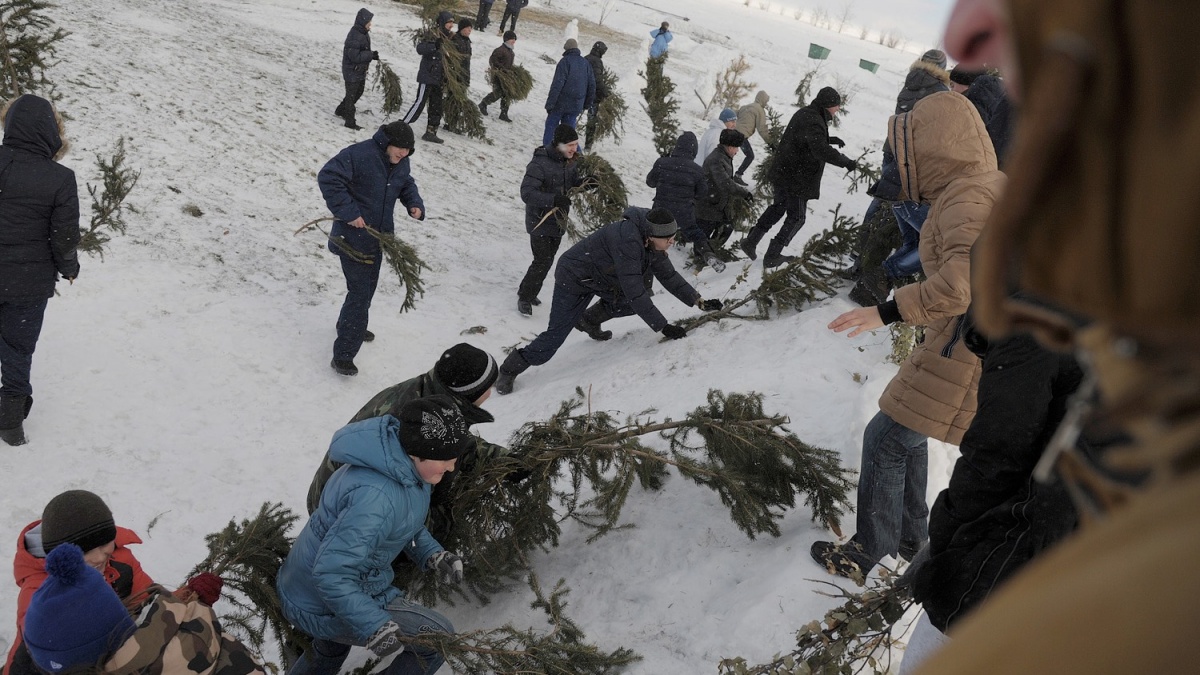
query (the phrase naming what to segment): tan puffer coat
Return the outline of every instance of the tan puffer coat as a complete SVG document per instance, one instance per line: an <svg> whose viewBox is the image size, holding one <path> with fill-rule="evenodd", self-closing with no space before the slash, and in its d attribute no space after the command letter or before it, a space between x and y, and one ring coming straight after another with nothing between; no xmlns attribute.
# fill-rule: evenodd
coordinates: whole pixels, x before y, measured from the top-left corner
<svg viewBox="0 0 1200 675"><path fill-rule="evenodd" d="M997 170L997 160L987 130L973 105L965 97L949 91L922 98L911 112L891 117L888 138L900 169L903 199L933 204L921 232L919 252L926 280L897 289L895 299L904 322L926 327L925 338L901 368L880 399L880 409L906 428L957 446L974 417L980 368L979 360L961 341L961 317L970 303L970 251L1004 185L1004 175Z"/></svg>
<svg viewBox="0 0 1200 675"><path fill-rule="evenodd" d="M753 102L738 109L735 129L742 133L748 140L757 132L766 143L772 143L765 106L769 103L770 97L766 91L759 91Z"/></svg>

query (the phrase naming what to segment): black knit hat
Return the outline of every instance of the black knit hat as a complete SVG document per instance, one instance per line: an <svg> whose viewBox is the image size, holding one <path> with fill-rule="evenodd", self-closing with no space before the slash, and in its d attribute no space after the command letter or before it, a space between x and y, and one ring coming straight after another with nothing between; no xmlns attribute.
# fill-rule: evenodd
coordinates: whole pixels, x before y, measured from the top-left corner
<svg viewBox="0 0 1200 675"><path fill-rule="evenodd" d="M493 357L485 351L466 343L460 343L444 351L434 368L435 375L446 388L472 403L485 393L494 383L498 376L498 367Z"/></svg>
<svg viewBox="0 0 1200 675"><path fill-rule="evenodd" d="M678 230L678 225L671 212L664 208L653 208L647 214L647 219L650 225L649 232L649 236L660 238L668 238L676 234Z"/></svg>
<svg viewBox="0 0 1200 675"><path fill-rule="evenodd" d="M823 108L829 108L842 105L842 96L832 87L827 86L822 88L812 102L816 107Z"/></svg>
<svg viewBox="0 0 1200 675"><path fill-rule="evenodd" d="M506 42L518 39L516 34L514 30L509 30L504 33L503 37L503 41Z"/></svg>
<svg viewBox="0 0 1200 675"><path fill-rule="evenodd" d="M956 65L949 73L949 77L951 81L957 84L970 87L977 78L985 73L985 71L979 70L972 70L964 68L960 65Z"/></svg>
<svg viewBox="0 0 1200 675"><path fill-rule="evenodd" d="M397 120L381 127L388 140L388 145L400 148L408 149L411 156L415 149L415 139L414 134L410 126L401 120Z"/></svg>
<svg viewBox="0 0 1200 675"><path fill-rule="evenodd" d="M73 543L85 552L112 542L116 537L116 528L111 511L101 498L93 493L83 490L69 490L54 497L44 508L41 527L44 550L48 553L61 543Z"/></svg>
<svg viewBox="0 0 1200 675"><path fill-rule="evenodd" d="M440 395L412 400L400 408L398 416L400 423L399 437L404 450L408 454L420 458L443 461L458 458L469 446L472 437L454 399L448 396Z"/></svg>
<svg viewBox="0 0 1200 675"><path fill-rule="evenodd" d="M746 139L744 134L736 129L723 129L720 134L719 139L719 144L723 146L734 147L741 147L744 143Z"/></svg>
<svg viewBox="0 0 1200 675"><path fill-rule="evenodd" d="M574 128L565 124L560 124L554 129L553 140L553 145L557 145L570 143L578 140L578 134Z"/></svg>
<svg viewBox="0 0 1200 675"><path fill-rule="evenodd" d="M464 17L459 20L458 25L458 30L461 31L466 28L472 28L474 25L474 21L470 18Z"/></svg>

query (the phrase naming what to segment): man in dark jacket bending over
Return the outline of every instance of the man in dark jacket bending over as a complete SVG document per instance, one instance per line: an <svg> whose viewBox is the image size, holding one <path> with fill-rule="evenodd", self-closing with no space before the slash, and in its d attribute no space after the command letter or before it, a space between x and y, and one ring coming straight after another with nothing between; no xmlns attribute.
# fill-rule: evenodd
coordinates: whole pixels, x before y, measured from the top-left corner
<svg viewBox="0 0 1200 675"><path fill-rule="evenodd" d="M660 208L649 210L630 206L625 212L623 220L608 224L575 245L562 256L555 270L555 288L548 328L529 345L511 352L501 367L495 390L501 394L510 394L516 376L533 366L549 362L574 327L587 333L595 340L611 339L611 332L600 330L600 324L610 318L638 314L652 329L670 340L685 337L687 332L678 325L669 324L648 295L645 279L648 272L653 272L665 289L685 304L709 311L721 309L720 300L703 300L698 293L673 267L666 252L674 240L678 227L670 212ZM599 296L601 301L588 308L593 296Z"/></svg>

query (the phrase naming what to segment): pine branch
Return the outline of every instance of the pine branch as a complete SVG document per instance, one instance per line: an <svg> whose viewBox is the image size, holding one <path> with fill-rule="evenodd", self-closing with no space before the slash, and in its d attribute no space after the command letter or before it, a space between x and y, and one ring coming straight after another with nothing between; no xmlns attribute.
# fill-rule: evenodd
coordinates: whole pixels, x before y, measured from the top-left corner
<svg viewBox="0 0 1200 675"><path fill-rule="evenodd" d="M443 102L443 124L448 131L491 142L486 135L486 127L482 113L477 104L471 99L468 88L469 73L467 72L468 64L466 55L459 51L452 40L444 39L441 45L446 80L445 95Z"/></svg>
<svg viewBox="0 0 1200 675"><path fill-rule="evenodd" d="M850 178L850 183L847 189L847 194L854 194L862 186L868 187L880 179L881 173L881 168L868 162L865 158L874 151L869 147L863 149L859 156L855 159L856 169L848 169L843 177Z"/></svg>
<svg viewBox="0 0 1200 675"><path fill-rule="evenodd" d="M751 666L741 657L723 659L718 666L720 675L791 675L797 673L808 673L812 675L839 675L862 672L869 668L871 673L882 675L891 672L891 651L897 643L892 634L896 624L913 604L910 587L899 584L899 577L889 574L864 591L855 594L831 584L838 591L830 596L845 599L843 604L827 612L822 621L812 621L797 632L797 647L786 654L778 655L770 662Z"/></svg>
<svg viewBox="0 0 1200 675"><path fill-rule="evenodd" d="M278 572L294 541L287 533L300 517L278 503L264 503L255 518L242 520L240 524L232 519L223 530L205 536L209 555L188 574L189 578L201 572L209 572L222 578L225 584L220 607L222 624L240 635L261 659L267 639L273 639L280 653L286 655L306 646L309 638L292 627L284 615L276 589Z"/></svg>
<svg viewBox="0 0 1200 675"><path fill-rule="evenodd" d="M679 105L673 95L675 86L671 79L665 75L663 71L667 56L665 54L657 58L648 58L645 70L638 73L646 79L646 86L641 90L645 103L643 107L651 121L655 136L654 140L655 146L660 156L668 156L674 147L679 134L679 123L676 115Z"/></svg>
<svg viewBox="0 0 1200 675"><path fill-rule="evenodd" d="M24 93L40 91L52 99L57 98L53 83L46 78L46 71L58 62L55 60L57 43L71 34L55 26L54 21L45 14L45 10L55 7L52 3L41 0L2 0L0 4L0 84L5 98L15 98Z"/></svg>
<svg viewBox="0 0 1200 675"><path fill-rule="evenodd" d="M103 260L104 247L111 239L110 233L124 234L127 228L122 213L126 206L125 201L140 177L140 172L124 166L126 155L123 137L118 142L111 159L107 161L100 155L96 154L96 161L102 179L100 188L88 183L87 189L92 201L92 215L87 229L81 231L78 249L93 255L99 254Z"/></svg>
<svg viewBox="0 0 1200 675"><path fill-rule="evenodd" d="M382 232L366 225L364 230L378 241L386 261L405 288L405 297L400 312L414 309L417 298L423 296L425 290L421 276L421 269L428 269L428 265L420 258L414 247L392 234ZM318 225L323 222L337 220L332 217L323 217L309 221L298 228L292 235L295 236L310 229L314 229L322 233L339 251L357 262L364 264L376 264L376 258L356 249L346 242L343 237L334 237Z"/></svg>
<svg viewBox="0 0 1200 675"><path fill-rule="evenodd" d="M595 130L595 137L586 139L590 149L595 143L606 138L611 138L615 142L619 142L624 131L624 121L628 106L622 94L617 90L618 78L612 70L605 68L601 80L608 93L606 97L597 107Z"/></svg>
<svg viewBox="0 0 1200 675"><path fill-rule="evenodd" d="M385 61L379 60L374 71L373 87L382 91L383 97L382 109L385 115L392 115L399 112L403 106L403 94L400 79Z"/></svg>
<svg viewBox="0 0 1200 675"><path fill-rule="evenodd" d="M489 76L497 82L505 97L514 102L525 100L531 92L534 84L532 76L528 70L522 66L516 65L509 69L488 69Z"/></svg>
<svg viewBox="0 0 1200 675"><path fill-rule="evenodd" d="M527 582L535 597L530 607L544 611L550 628L549 632L539 633L531 629L521 630L508 623L502 627L455 634L428 633L405 639L406 643L435 649L447 660L454 672L469 675L512 674L581 675L608 675L621 672L628 666L641 660L640 656L628 649L621 648L608 652L586 642L586 635L564 612L567 605L565 598L569 591L561 578L548 597L531 571Z"/></svg>
<svg viewBox="0 0 1200 675"><path fill-rule="evenodd" d="M585 178L583 184L568 191L568 195L572 197L574 205L572 220L578 220L581 228L571 223L568 228L568 233L575 239L582 238L609 223L621 220L628 203L628 195L627 190L620 176L609 162L595 152L580 156L576 159L578 173Z"/></svg>
<svg viewBox="0 0 1200 675"><path fill-rule="evenodd" d="M589 542L623 527L620 514L632 489L660 490L672 469L687 479L715 491L729 509L733 522L750 537L779 534L778 521L802 493L814 520L836 529L853 484L835 452L807 445L785 428L786 417L764 413L761 394L726 394L710 390L708 403L679 420L654 420L650 409L629 417L622 423L609 412L584 410L586 395L579 389L547 421L526 423L512 436L509 456L498 458L457 478L452 488L453 528L442 544L467 560L465 583L460 587L448 587L414 575L408 581L410 596L429 603L471 596L485 603L489 595L507 587L527 570L526 553L557 546L562 521L572 519L594 530ZM667 452L651 449L642 439L656 433L669 444Z"/></svg>
<svg viewBox="0 0 1200 675"><path fill-rule="evenodd" d="M761 158L755 167L753 175L755 183L755 198L760 201L769 201L772 196L772 177L773 169L776 159L776 147L781 139L786 126L783 121L782 115L768 104L764 106L771 140Z"/></svg>
<svg viewBox="0 0 1200 675"><path fill-rule="evenodd" d="M835 295L841 280L836 273L844 267L845 258L852 253L858 226L854 219L840 215L840 204L831 211L834 217L831 227L810 239L796 260L771 272L765 272L759 286L744 297L726 302L721 310L698 315L680 323L687 330L727 318L758 319L763 320L770 319L772 308L777 316L786 309L800 311L815 302ZM751 305L755 307L755 315L740 314L739 310Z"/></svg>

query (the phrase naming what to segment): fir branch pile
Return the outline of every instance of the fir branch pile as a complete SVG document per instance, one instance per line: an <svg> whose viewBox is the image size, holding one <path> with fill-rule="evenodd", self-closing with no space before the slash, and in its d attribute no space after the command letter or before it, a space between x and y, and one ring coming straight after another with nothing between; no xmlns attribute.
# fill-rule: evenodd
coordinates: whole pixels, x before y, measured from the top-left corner
<svg viewBox="0 0 1200 675"><path fill-rule="evenodd" d="M525 100L532 91L534 81L529 71L521 65L515 65L510 69L489 69L488 73L490 78L498 82L500 90L512 102Z"/></svg>
<svg viewBox="0 0 1200 675"><path fill-rule="evenodd" d="M665 54L656 58L648 58L644 71L638 73L646 79L646 85L641 91L645 102L643 107L651 121L654 134L654 143L659 156L668 156L673 149L679 135L679 123L676 115L679 105L674 96L675 86L671 79L664 74L664 66L667 59Z"/></svg>
<svg viewBox="0 0 1200 675"><path fill-rule="evenodd" d="M753 176L755 183L755 189L754 194L757 199L768 199L772 197L771 177L776 158L777 148L786 127L781 114L768 104L764 106L770 137L770 141L754 169Z"/></svg>
<svg viewBox="0 0 1200 675"><path fill-rule="evenodd" d="M446 83L443 104L443 123L446 130L473 138L488 140L483 115L476 102L471 99L468 86L469 73L467 72L468 64L466 56L456 48L452 40L443 39L440 47L444 59Z"/></svg>
<svg viewBox="0 0 1200 675"><path fill-rule="evenodd" d="M3 94L2 98L11 99L26 93L43 92L47 98L55 98L53 84L46 77L46 70L55 64L57 44L70 34L58 27L45 11L56 6L44 0L0 0L0 84Z"/></svg>
<svg viewBox="0 0 1200 675"><path fill-rule="evenodd" d="M207 535L208 556L189 573L189 578L203 572L209 572L222 578L225 584L220 621L225 628L240 636L259 658L263 658L268 638L272 639L286 662L290 663L308 644L308 637L293 628L284 615L276 589L277 575L292 546L293 540L287 533L300 517L278 503L264 503L255 517L237 522L232 519L222 531Z"/></svg>
<svg viewBox="0 0 1200 675"><path fill-rule="evenodd" d="M779 520L802 499L811 508L813 520L836 530L853 486L852 473L842 467L837 452L807 445L785 427L788 418L764 412L761 394L709 392L707 403L678 420L654 420L649 409L620 421L612 412L590 410L583 390L577 390L548 421L525 423L510 440L511 455L499 458L455 480L452 497L454 526L443 545L465 559L466 581L460 586L444 585L429 575L414 572L408 579L409 596L427 603L473 597L482 602L528 572L527 554L557 546L562 522L571 519L593 530L589 542L628 525L621 522L621 512L632 489L660 490L674 469L679 475L716 492L738 528L752 538L762 534L779 536ZM667 445L665 452L646 445L642 438L656 433Z"/></svg>
<svg viewBox="0 0 1200 675"><path fill-rule="evenodd" d="M624 121L628 108L627 104L622 94L617 90L618 78L612 70L606 68L601 79L603 85L608 93L605 99L598 104L596 113L595 138L586 138L589 148L597 142L606 138L619 142L624 131Z"/></svg>
<svg viewBox="0 0 1200 675"><path fill-rule="evenodd" d="M78 249L92 255L100 255L103 260L104 247L111 239L111 233L124 234L126 229L123 213L125 208L133 209L124 202L135 186L141 173L125 166L126 154L124 141L121 137L109 161L96 154L96 163L101 175L100 187L87 183L87 189L92 201L92 214L87 229L82 229Z"/></svg>
<svg viewBox="0 0 1200 675"><path fill-rule="evenodd" d="M382 232L369 226L362 228L378 241L385 260L405 289L405 298L402 304L401 312L414 309L418 297L423 297L424 289L421 273L421 269L428 269L428 265L422 260L414 247L392 234ZM321 232L331 244L348 257L357 262L364 264L377 264L377 258L356 249L346 242L343 237L334 237L321 227L319 223L336 220L332 217L323 217L305 223L293 233L293 237L311 228Z"/></svg>
<svg viewBox="0 0 1200 675"><path fill-rule="evenodd" d="M621 220L628 203L628 192L620 176L611 164L597 153L576 156L577 170L583 178L583 184L568 191L573 200L572 222L567 229L574 240L588 235L609 223ZM578 220L578 227L573 223Z"/></svg>
<svg viewBox="0 0 1200 675"><path fill-rule="evenodd" d="M846 600L843 604L827 612L822 621L812 621L797 632L796 647L766 663L751 666L741 657L723 659L718 666L720 675L843 675L866 672L882 675L892 672L891 651L897 642L892 634L895 626L913 604L910 587L899 582L904 578L888 574L864 591L854 594L830 583L837 591L830 596Z"/></svg>
<svg viewBox="0 0 1200 675"><path fill-rule="evenodd" d="M742 298L726 301L721 310L702 314L680 323L687 330L726 318L753 320L769 320L773 309L777 316L786 310L801 311L812 303L835 295L841 280L839 274L845 266L846 259L851 255L858 233L858 224L854 219L840 214L841 203L832 210L833 222L829 228L809 240L797 259L773 271L765 271L758 287ZM748 279L748 270L739 276L731 288L735 288ZM755 311L751 314L738 312L751 305Z"/></svg>
<svg viewBox="0 0 1200 675"><path fill-rule="evenodd" d="M380 59L374 71L373 82L373 88L381 90L383 95L382 109L385 115L392 115L398 113L403 105L403 96L401 84L399 78L388 64Z"/></svg>

